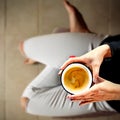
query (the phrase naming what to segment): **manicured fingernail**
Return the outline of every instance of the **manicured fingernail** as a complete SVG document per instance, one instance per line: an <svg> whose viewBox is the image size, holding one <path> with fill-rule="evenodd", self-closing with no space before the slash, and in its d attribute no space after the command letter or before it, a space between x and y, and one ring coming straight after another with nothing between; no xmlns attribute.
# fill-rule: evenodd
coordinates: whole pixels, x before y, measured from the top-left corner
<svg viewBox="0 0 120 120"><path fill-rule="evenodd" d="M72 55L70 56L69 57L69 58L73 58L77 56Z"/></svg>

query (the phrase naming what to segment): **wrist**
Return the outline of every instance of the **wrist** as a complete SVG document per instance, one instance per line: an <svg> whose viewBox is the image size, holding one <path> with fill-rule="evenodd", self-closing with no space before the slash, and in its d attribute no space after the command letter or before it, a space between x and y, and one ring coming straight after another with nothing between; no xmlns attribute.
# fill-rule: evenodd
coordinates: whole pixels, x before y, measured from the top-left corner
<svg viewBox="0 0 120 120"><path fill-rule="evenodd" d="M111 57L111 50L109 45L107 44L103 45L105 46L106 52L105 57Z"/></svg>
<svg viewBox="0 0 120 120"><path fill-rule="evenodd" d="M101 47L101 50L103 54L104 58L111 57L111 50L109 45L107 44L105 44L99 47Z"/></svg>
<svg viewBox="0 0 120 120"><path fill-rule="evenodd" d="M120 100L120 85L119 84L115 84L115 89L114 87L115 95L115 100Z"/></svg>
<svg viewBox="0 0 120 120"><path fill-rule="evenodd" d="M118 84L105 80L103 85L105 85L101 87L105 87L106 86L106 88L105 88L107 92L108 91L110 92L108 92L110 95L110 100L120 100L120 84Z"/></svg>

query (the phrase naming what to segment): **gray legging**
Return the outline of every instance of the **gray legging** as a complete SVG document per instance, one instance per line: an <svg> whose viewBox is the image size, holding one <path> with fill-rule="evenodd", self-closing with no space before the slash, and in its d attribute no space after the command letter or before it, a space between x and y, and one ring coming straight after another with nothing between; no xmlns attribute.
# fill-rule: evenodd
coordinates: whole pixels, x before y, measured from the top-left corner
<svg viewBox="0 0 120 120"><path fill-rule="evenodd" d="M93 47L94 47L98 46L100 42L104 37L99 35L87 33L71 33L67 32L65 33L59 33L41 36L34 37L29 39L25 41L23 47L24 47L24 51L27 57L44 64L46 65L45 69L27 86L23 93L22 97L27 97L30 99L27 106L26 112L30 113L30 114L46 116L59 116L59 117L84 115L90 114L110 112L115 112L115 110L110 107L105 101L101 102L93 103L83 106L79 106L79 102L73 102L65 98L68 94L63 89L60 83L60 79L58 75L58 72L61 65L72 55L79 56L87 52Z"/></svg>

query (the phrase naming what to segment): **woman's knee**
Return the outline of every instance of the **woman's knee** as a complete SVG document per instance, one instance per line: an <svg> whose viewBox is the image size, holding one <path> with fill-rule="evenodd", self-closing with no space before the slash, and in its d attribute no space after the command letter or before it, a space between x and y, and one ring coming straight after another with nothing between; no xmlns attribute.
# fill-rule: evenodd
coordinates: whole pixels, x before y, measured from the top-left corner
<svg viewBox="0 0 120 120"><path fill-rule="evenodd" d="M29 102L29 98L25 97L22 97L20 101L22 109L25 110L26 110L28 102Z"/></svg>

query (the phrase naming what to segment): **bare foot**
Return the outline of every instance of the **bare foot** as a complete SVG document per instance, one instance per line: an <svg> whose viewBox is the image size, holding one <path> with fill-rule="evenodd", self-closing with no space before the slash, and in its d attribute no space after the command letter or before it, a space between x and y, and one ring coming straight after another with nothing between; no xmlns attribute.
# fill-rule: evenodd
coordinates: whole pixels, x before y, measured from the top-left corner
<svg viewBox="0 0 120 120"><path fill-rule="evenodd" d="M24 64L33 64L37 63L37 62L29 58L27 58L24 60Z"/></svg>
<svg viewBox="0 0 120 120"><path fill-rule="evenodd" d="M90 31L87 26L83 18L81 13L76 9L77 8L72 5L66 0L64 0L64 5L67 11L69 16L70 26L70 32L88 32L89 34Z"/></svg>
<svg viewBox="0 0 120 120"><path fill-rule="evenodd" d="M25 111L28 103L29 101L30 100L26 97L22 97L21 100L20 99L22 109Z"/></svg>

